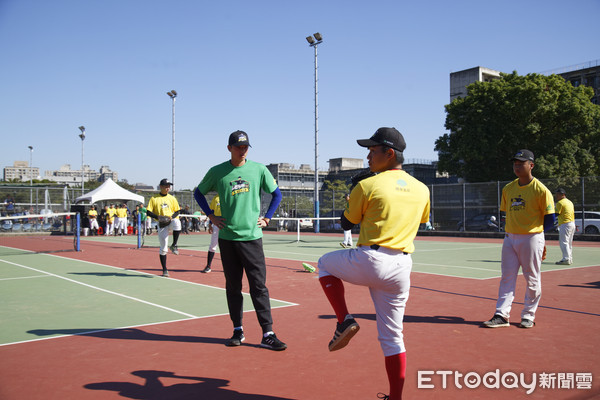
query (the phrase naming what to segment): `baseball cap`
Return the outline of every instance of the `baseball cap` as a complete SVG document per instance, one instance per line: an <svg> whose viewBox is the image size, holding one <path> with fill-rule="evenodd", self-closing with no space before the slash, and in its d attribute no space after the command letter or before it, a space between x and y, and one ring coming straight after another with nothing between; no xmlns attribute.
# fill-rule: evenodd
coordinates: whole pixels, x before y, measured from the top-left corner
<svg viewBox="0 0 600 400"><path fill-rule="evenodd" d="M564 188L560 187L558 188L553 192L555 193L566 194L566 192Z"/></svg>
<svg viewBox="0 0 600 400"><path fill-rule="evenodd" d="M246 145L251 147L248 136L244 131L238 130L230 134L228 144L232 146L239 146Z"/></svg>
<svg viewBox="0 0 600 400"><path fill-rule="evenodd" d="M358 144L363 147L368 147L380 145L384 145L392 148L401 152L405 151L406 145L405 141L402 135L397 129L393 128L386 127L382 127L377 130L369 139L365 139L357 140Z"/></svg>
<svg viewBox="0 0 600 400"><path fill-rule="evenodd" d="M161 180L159 184L161 186L172 186L173 184L166 178L165 178Z"/></svg>
<svg viewBox="0 0 600 400"><path fill-rule="evenodd" d="M512 160L529 161L533 162L534 160L534 153L529 150L525 149L521 149L510 159Z"/></svg>

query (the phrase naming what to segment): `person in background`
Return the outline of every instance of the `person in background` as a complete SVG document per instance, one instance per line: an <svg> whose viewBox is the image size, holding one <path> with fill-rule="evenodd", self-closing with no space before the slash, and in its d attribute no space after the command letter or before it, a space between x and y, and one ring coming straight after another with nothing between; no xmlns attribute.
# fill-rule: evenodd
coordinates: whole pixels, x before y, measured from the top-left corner
<svg viewBox="0 0 600 400"><path fill-rule="evenodd" d="M559 243L562 254L562 259L555 264L559 265L571 265L573 262L573 239L575 231L574 212L574 205L566 196L566 192L564 188L558 187L554 193L554 197L556 202L555 208L558 219Z"/></svg>

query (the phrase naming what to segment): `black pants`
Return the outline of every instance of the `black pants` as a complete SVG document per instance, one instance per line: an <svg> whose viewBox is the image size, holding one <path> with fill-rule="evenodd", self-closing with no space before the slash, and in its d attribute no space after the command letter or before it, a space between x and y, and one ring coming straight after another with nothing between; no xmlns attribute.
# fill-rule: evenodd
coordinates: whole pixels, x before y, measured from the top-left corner
<svg viewBox="0 0 600 400"><path fill-rule="evenodd" d="M230 316L234 327L242 326L243 311L242 279L245 270L250 289L250 294L259 323L264 333L272 330L272 320L269 293L266 284L266 267L262 239L250 241L234 241L219 239L220 254L226 280L226 294Z"/></svg>

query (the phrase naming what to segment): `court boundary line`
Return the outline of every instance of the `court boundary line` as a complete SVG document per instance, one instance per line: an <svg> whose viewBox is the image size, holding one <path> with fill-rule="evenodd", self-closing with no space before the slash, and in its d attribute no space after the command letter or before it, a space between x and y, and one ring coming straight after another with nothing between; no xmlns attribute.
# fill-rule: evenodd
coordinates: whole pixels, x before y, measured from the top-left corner
<svg viewBox="0 0 600 400"><path fill-rule="evenodd" d="M13 280L29 279L36 278L40 278L51 277L48 275L37 275L33 276L24 276L12 278L0 278L0 282L4 281Z"/></svg>
<svg viewBox="0 0 600 400"><path fill-rule="evenodd" d="M38 253L34 251L22 249L6 246L0 246L4 248L22 251L46 256L55 257L62 259L66 259L74 261L82 262L88 264L97 265L122 271L128 271L154 277L159 277L158 275L146 272L133 269L120 267L106 264L100 263L74 258L66 257L54 254L42 253ZM198 283L176 278L169 277L168 279L177 281L193 285L225 291L227 289L221 287ZM291 302L284 300L277 299L270 297L271 300L280 301L278 302L286 303L291 306L298 306L299 304ZM242 291L242 294L250 295L250 294ZM0 258L0 262L4 260ZM194 250L197 251L202 251L200 250Z"/></svg>
<svg viewBox="0 0 600 400"><path fill-rule="evenodd" d="M148 305L166 310L178 314L183 315L189 318L197 318L197 316L154 303L120 293L81 282L49 272L44 271L31 267L19 264L9 261L0 259L0 262L31 270L70 282L84 286L98 291L103 292L121 297Z"/></svg>

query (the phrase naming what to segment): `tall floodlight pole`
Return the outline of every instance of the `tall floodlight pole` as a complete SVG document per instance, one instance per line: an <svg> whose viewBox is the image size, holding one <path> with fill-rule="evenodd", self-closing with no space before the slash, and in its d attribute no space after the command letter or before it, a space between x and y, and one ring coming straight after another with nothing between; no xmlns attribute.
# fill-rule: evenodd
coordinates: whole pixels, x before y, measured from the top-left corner
<svg viewBox="0 0 600 400"><path fill-rule="evenodd" d="M32 181L33 173L32 160L33 146L28 146L28 147L30 151L30 166L29 164L30 171L29 169L30 175L30 205L32 208L33 203L32 198Z"/></svg>
<svg viewBox="0 0 600 400"><path fill-rule="evenodd" d="M322 43L323 39L321 34L317 32L312 36L305 37L310 47L314 47L314 96L315 118L315 148L314 193L314 200L315 218L319 218L319 202L318 183L319 179L318 174L318 74L317 51L318 45ZM319 233L320 230L318 221L315 221L314 228L315 226L315 233Z"/></svg>
<svg viewBox="0 0 600 400"><path fill-rule="evenodd" d="M85 131L85 127L80 125L79 129L82 133L78 136L81 138L82 148L82 161L81 165L82 171L82 186L81 184L82 192L82 196L84 193L84 147Z"/></svg>
<svg viewBox="0 0 600 400"><path fill-rule="evenodd" d="M175 179L174 180L175 172L175 100L177 96L177 92L174 90L169 91L171 92L167 92L167 94L172 100L172 177L171 182L173 185L173 190L175 189L174 185Z"/></svg>

